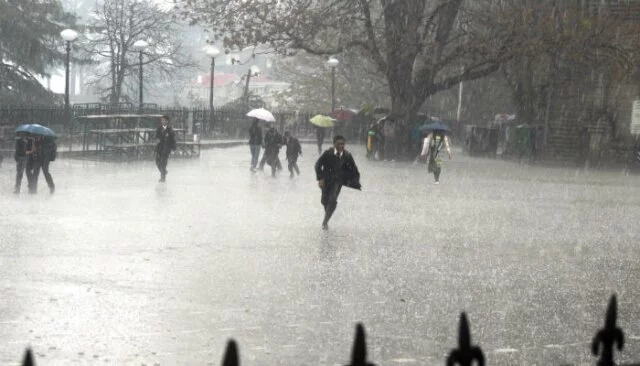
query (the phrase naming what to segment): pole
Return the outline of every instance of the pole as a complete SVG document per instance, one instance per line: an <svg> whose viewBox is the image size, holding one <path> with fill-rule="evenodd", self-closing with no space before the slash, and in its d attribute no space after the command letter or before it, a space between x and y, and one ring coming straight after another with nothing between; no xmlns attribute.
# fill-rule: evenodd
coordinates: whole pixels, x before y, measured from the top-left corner
<svg viewBox="0 0 640 366"><path fill-rule="evenodd" d="M70 98L69 94L70 94L69 88L70 70L70 60L71 42L67 40L66 45L65 73L65 119L66 127L69 132L69 151L73 150L72 149L72 139L70 107Z"/></svg>
<svg viewBox="0 0 640 366"><path fill-rule="evenodd" d="M462 105L463 89L463 82L460 82L459 85L459 97L457 109L457 121L460 122L461 118Z"/></svg>
<svg viewBox="0 0 640 366"><path fill-rule="evenodd" d="M211 59L211 66L210 87L209 103L210 117L210 127L213 132L214 126L214 108L213 104L214 82L215 60L214 56Z"/></svg>
<svg viewBox="0 0 640 366"><path fill-rule="evenodd" d="M331 90L332 96L331 113L332 115L335 110L335 67L332 67L332 85Z"/></svg>
<svg viewBox="0 0 640 366"><path fill-rule="evenodd" d="M139 107L140 113L142 113L143 97L143 66L142 64L143 60L143 56L142 49L139 53Z"/></svg>
<svg viewBox="0 0 640 366"><path fill-rule="evenodd" d="M246 79L245 90L244 89L245 102L246 106L248 106L249 98L249 87L251 75L251 68L249 68Z"/></svg>

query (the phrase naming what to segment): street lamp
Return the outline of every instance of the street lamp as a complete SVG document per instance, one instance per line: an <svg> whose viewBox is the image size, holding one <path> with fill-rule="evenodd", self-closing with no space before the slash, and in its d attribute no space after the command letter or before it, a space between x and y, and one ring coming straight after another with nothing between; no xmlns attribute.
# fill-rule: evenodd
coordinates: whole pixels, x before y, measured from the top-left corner
<svg viewBox="0 0 640 366"><path fill-rule="evenodd" d="M139 51L139 106L140 112L142 112L143 98L143 51L150 45L146 41L142 40L137 40L139 41L134 42L133 47L134 49Z"/></svg>
<svg viewBox="0 0 640 366"><path fill-rule="evenodd" d="M72 141L71 120L69 94L69 85L70 63L70 59L71 43L76 40L78 36L77 32L71 29L64 29L60 34L63 39L66 43L65 75L65 121L69 134L70 139L69 144L69 152L72 148Z"/></svg>
<svg viewBox="0 0 640 366"><path fill-rule="evenodd" d="M327 61L327 65L332 68L332 73L331 94L332 101L331 108L331 113L333 113L335 109L335 72L337 65L338 67L339 62L338 60L332 57Z"/></svg>
<svg viewBox="0 0 640 366"><path fill-rule="evenodd" d="M258 66L252 65L249 69L246 76L246 81L244 94L245 96L245 102L248 106L249 96L249 86L250 80L252 76L258 76L258 75L261 71Z"/></svg>
<svg viewBox="0 0 640 366"><path fill-rule="evenodd" d="M210 83L209 105L210 117L210 121L211 127L213 130L214 116L214 106L213 102L214 84L215 59L220 53L218 49L212 46L207 47L205 52L211 59Z"/></svg>

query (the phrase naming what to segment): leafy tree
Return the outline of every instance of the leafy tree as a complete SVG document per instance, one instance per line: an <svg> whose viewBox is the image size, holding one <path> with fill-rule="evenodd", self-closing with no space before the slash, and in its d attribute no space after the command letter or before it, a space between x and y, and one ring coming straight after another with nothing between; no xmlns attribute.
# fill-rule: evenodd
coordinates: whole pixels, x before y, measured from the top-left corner
<svg viewBox="0 0 640 366"><path fill-rule="evenodd" d="M495 23L489 13L476 12L490 0L479 0L467 3L460 0L346 0L324 1L302 0L183 0L183 14L198 23L207 24L222 37L227 47L242 47L255 44L268 44L281 54L291 54L301 50L313 55L329 55L351 50L370 60L380 74L386 78L393 113L408 118L416 113L429 96L457 85L460 81L480 78L496 71L504 60L510 57L518 41L509 28Z"/></svg>
<svg viewBox="0 0 640 366"><path fill-rule="evenodd" d="M63 11L61 3L57 0L30 1L26 0L0 0L0 99L5 103L50 103L56 98L38 82L37 77L48 76L48 70L52 67L63 63L65 55L62 39L59 34L63 29L73 25L75 20L73 15Z"/></svg>
<svg viewBox="0 0 640 366"><path fill-rule="evenodd" d="M283 92L278 96L279 104L299 110L328 113L331 108L331 70L326 64L326 58L301 52L294 56L286 58L276 63L275 72L276 77L291 84L290 90ZM384 76L380 74L370 62L359 54L348 51L338 55L340 63L336 69L336 107L361 108L364 104L383 105L389 105L388 90Z"/></svg>

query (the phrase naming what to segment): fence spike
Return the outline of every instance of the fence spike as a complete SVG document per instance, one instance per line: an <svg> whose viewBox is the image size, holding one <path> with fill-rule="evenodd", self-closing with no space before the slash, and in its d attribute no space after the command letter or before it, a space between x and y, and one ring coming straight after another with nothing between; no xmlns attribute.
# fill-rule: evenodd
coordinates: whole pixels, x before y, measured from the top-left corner
<svg viewBox="0 0 640 366"><path fill-rule="evenodd" d="M615 366L614 355L614 346L617 345L618 350L621 351L624 346L624 335L622 329L617 326L617 298L615 294L611 296L607 309L604 328L598 331L592 342L591 348L594 356L600 356L597 366Z"/></svg>
<svg viewBox="0 0 640 366"><path fill-rule="evenodd" d="M453 366L457 364L461 366L471 366L474 360L476 360L479 366L484 366L485 362L483 351L477 346L472 346L471 342L471 338L468 320L465 312L462 312L460 316L458 342L458 349L453 349L449 355L446 362L447 366Z"/></svg>
<svg viewBox="0 0 640 366"><path fill-rule="evenodd" d="M227 342L227 346L223 358L222 366L239 366L240 364L237 344L236 344L235 340L231 339Z"/></svg>
<svg viewBox="0 0 640 366"><path fill-rule="evenodd" d="M367 362L367 350L365 332L364 327L361 322L356 325L356 334L352 350L351 364L346 366L376 366L373 364Z"/></svg>
<svg viewBox="0 0 640 366"><path fill-rule="evenodd" d="M22 366L34 366L36 365L33 356L32 352L30 348L27 348L25 352L24 358L22 364Z"/></svg>

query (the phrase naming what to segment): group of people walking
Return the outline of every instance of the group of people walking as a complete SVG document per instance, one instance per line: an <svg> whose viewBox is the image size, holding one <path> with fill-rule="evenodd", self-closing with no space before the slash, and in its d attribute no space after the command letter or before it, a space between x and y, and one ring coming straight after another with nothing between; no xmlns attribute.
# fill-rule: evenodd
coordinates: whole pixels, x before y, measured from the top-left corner
<svg viewBox="0 0 640 366"><path fill-rule="evenodd" d="M302 156L302 150L299 140L286 130L283 136L277 131L272 123L268 124L268 129L264 135L258 119L254 119L249 130L249 143L251 155L251 172L255 172L258 170L264 170L265 163L271 167L271 175L275 177L277 171L283 170L279 157L280 150L283 146L287 148L285 153L291 178L301 174L297 163L299 156ZM265 150L262 159L259 159L259 155L262 148Z"/></svg>
<svg viewBox="0 0 640 366"><path fill-rule="evenodd" d="M53 138L19 132L15 144L15 151L14 156L16 163L16 177L14 194L19 194L21 191L23 176L26 175L28 184L28 191L31 195L37 193L39 175L41 170L44 175L51 194L55 193L55 185L49 170L50 163L56 159L57 151L57 146Z"/></svg>

